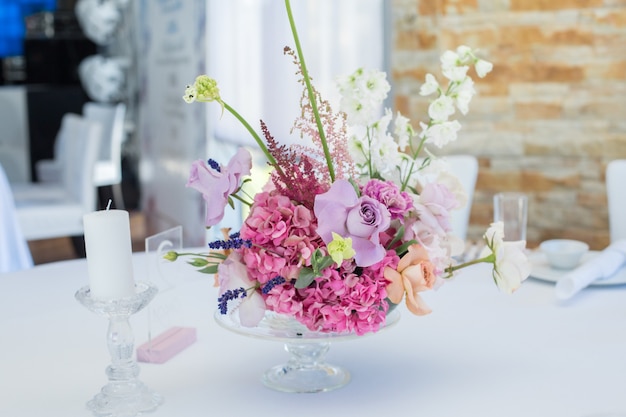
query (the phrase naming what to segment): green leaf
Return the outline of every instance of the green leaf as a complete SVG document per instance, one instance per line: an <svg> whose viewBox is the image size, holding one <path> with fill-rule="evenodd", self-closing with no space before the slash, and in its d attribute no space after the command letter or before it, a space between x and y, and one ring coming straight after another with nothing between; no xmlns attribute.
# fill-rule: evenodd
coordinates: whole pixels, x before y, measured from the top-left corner
<svg viewBox="0 0 626 417"><path fill-rule="evenodd" d="M217 273L218 269L218 265L214 264L211 264L204 268L198 270L198 272L209 274L213 274Z"/></svg>
<svg viewBox="0 0 626 417"><path fill-rule="evenodd" d="M189 264L195 267L202 267L208 264L209 262L204 258L194 258L193 260L186 262Z"/></svg>
<svg viewBox="0 0 626 417"><path fill-rule="evenodd" d="M312 268L306 267L301 269L299 276L295 284L294 283L295 288L302 289L307 287L314 281L316 276L318 276Z"/></svg>
<svg viewBox="0 0 626 417"><path fill-rule="evenodd" d="M419 243L415 240L411 240L404 243L404 244L400 246L395 250L398 255L401 256L405 253L407 252L409 246L413 245L411 244L415 244Z"/></svg>
<svg viewBox="0 0 626 417"><path fill-rule="evenodd" d="M334 264L332 257L327 255L321 258L314 267L314 269L318 274L316 275L320 276L321 275L321 271L329 267Z"/></svg>
<svg viewBox="0 0 626 417"><path fill-rule="evenodd" d="M387 245L387 249L391 248L391 247L403 237L405 230L405 228L403 224L397 231L394 237L391 242Z"/></svg>

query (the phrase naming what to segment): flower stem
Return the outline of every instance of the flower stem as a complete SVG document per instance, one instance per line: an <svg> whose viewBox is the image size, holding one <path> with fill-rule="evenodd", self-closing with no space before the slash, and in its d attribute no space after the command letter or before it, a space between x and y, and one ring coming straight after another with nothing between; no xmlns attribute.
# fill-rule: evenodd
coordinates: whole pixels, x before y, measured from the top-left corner
<svg viewBox="0 0 626 417"><path fill-rule="evenodd" d="M249 207L253 206L252 205L252 203L244 199L238 195L236 194L231 194L231 198L232 197L236 199Z"/></svg>
<svg viewBox="0 0 626 417"><path fill-rule="evenodd" d="M455 265L451 265L445 269L445 272L448 273L448 277L452 276L452 274L456 271L472 265L485 262L488 263L495 263L495 255L491 252L490 254L482 258L475 259L461 264Z"/></svg>
<svg viewBox="0 0 626 417"><path fill-rule="evenodd" d="M285 4L296 48L300 62L304 80L306 85L309 99L315 118L320 138L328 168L331 182L334 182L335 174L333 165L320 116L310 79L305 62L295 24L289 0L285 0Z"/></svg>
<svg viewBox="0 0 626 417"><path fill-rule="evenodd" d="M259 147L266 157L271 165L280 173L278 174L284 175L281 168L273 156L269 151L267 147L263 141L257 133L245 119L232 107L226 103L227 102L222 101L224 108L230 112L248 131L252 136L257 143Z"/></svg>

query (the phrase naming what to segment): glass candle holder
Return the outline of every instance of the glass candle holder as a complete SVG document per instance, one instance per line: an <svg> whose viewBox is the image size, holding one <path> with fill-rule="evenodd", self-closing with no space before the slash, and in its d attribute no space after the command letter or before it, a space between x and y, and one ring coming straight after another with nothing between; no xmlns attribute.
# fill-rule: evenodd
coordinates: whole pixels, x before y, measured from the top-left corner
<svg viewBox="0 0 626 417"><path fill-rule="evenodd" d="M87 402L87 407L98 417L128 417L155 410L163 401L163 397L146 386L138 379L139 367L134 357L134 337L129 321L130 316L140 311L154 298L158 291L156 287L149 283L139 282L136 285L136 292L133 296L111 300L100 300L92 297L88 286L81 288L76 292L75 297L81 304L91 311L109 319L107 338L108 349L111 356L111 364L105 369L109 381L93 399Z"/></svg>

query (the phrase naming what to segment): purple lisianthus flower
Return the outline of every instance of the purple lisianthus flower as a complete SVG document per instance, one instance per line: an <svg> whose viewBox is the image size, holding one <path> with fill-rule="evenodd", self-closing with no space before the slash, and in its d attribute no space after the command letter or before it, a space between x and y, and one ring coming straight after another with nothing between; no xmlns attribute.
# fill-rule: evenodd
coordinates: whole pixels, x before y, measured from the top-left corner
<svg viewBox="0 0 626 417"><path fill-rule="evenodd" d="M206 226L212 226L220 222L224 215L225 208L228 203L228 197L238 189L242 177L250 174L252 164L250 152L243 148L240 148L237 153L233 156L226 167L221 167L217 169L212 168L206 161L198 160L193 162L191 167L189 179L186 186L193 188L202 193L204 199L206 203L206 217L205 222Z"/></svg>
<svg viewBox="0 0 626 417"><path fill-rule="evenodd" d="M376 199L366 196L359 197L351 183L345 180L336 180L327 192L316 196L314 204L314 212L318 221L317 232L326 244L330 243L333 239L332 233L334 232L343 237L352 239L352 246L355 252L354 258L357 265L364 267L370 266L382 260L386 252L380 241L380 233L389 228L391 217L388 209Z"/></svg>
<svg viewBox="0 0 626 417"><path fill-rule="evenodd" d="M401 192L396 184L390 181L384 181L377 179L370 179L363 188L362 193L377 200L388 208L392 219L402 219L405 213L413 207L413 203L410 195L406 192Z"/></svg>

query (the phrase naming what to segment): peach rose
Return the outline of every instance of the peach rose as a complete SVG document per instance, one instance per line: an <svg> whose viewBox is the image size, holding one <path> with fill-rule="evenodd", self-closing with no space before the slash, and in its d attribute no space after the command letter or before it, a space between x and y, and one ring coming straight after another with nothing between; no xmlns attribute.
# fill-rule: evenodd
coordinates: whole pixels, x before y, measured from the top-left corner
<svg viewBox="0 0 626 417"><path fill-rule="evenodd" d="M417 315L424 315L428 314L432 311L425 303L419 295L419 292L432 289L436 279L434 272L434 268L428 257L427 251L421 246L417 244L413 244L408 248L408 252L400 259L397 270L395 270L387 266L384 271L384 275L387 280L391 281L386 288L389 300L397 305L401 300L406 291L406 303L409 311Z"/></svg>

